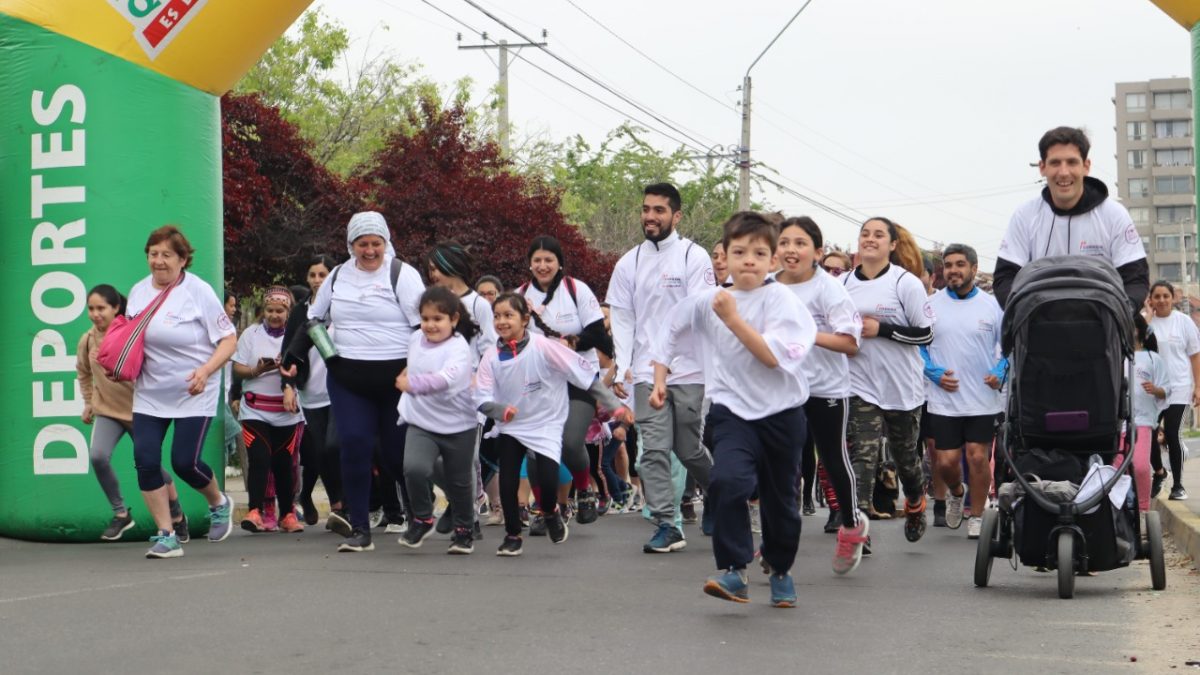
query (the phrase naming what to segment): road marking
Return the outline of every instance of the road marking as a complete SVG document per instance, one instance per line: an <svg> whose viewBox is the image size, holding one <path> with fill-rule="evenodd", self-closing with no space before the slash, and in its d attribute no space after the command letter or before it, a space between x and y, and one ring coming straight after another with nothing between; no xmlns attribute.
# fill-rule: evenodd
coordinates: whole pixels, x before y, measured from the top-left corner
<svg viewBox="0 0 1200 675"><path fill-rule="evenodd" d="M171 576L163 579L116 584L36 594L27 596L0 599L0 605L33 600L48 599L90 593L124 589L153 584L159 584L169 581L187 580L225 575L228 572L218 571L192 574Z"/></svg>

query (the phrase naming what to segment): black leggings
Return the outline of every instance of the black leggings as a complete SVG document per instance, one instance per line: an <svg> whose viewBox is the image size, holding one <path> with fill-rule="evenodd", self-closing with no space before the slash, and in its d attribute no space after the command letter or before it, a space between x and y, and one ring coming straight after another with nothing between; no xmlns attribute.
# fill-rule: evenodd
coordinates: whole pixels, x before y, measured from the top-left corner
<svg viewBox="0 0 1200 675"><path fill-rule="evenodd" d="M805 456L811 454L814 446L836 495L840 508L839 513L843 526L856 527L859 514L857 507L856 481L851 472L851 462L846 444L847 400L810 397L803 407L807 418L807 436L805 444Z"/></svg>
<svg viewBox="0 0 1200 675"><path fill-rule="evenodd" d="M800 469L800 476L802 480L800 491L804 503L812 502L815 492L815 482L818 461L816 456L813 427L809 425L806 440L802 451Z"/></svg>
<svg viewBox="0 0 1200 675"><path fill-rule="evenodd" d="M330 505L342 502L341 493L340 458L336 441L330 443L330 426L332 405L318 408L305 408L306 428L300 447L303 479L301 493L304 497L310 497L318 479L322 480Z"/></svg>
<svg viewBox="0 0 1200 675"><path fill-rule="evenodd" d="M502 433L496 440L496 447L499 457L499 487L502 507L505 519L506 533L511 536L520 536L522 524L518 500L521 464L528 450L518 439ZM550 496L540 506L544 515L548 517L555 513L557 508L556 499L558 485L559 463L539 454L536 462L528 462L531 483L538 485L542 495Z"/></svg>
<svg viewBox="0 0 1200 675"><path fill-rule="evenodd" d="M1185 404L1170 404L1160 415L1160 421L1163 427L1165 441L1168 447L1169 457L1173 482L1173 486L1181 485L1183 462L1181 432L1182 419L1187 407ZM1157 439L1157 433L1152 434L1151 464L1155 473L1163 469L1160 446Z"/></svg>
<svg viewBox="0 0 1200 675"><path fill-rule="evenodd" d="M294 479L294 454L298 449L305 432L305 426L303 422L294 425L278 427L259 420L242 420L243 434L249 466L246 480L248 492L249 508L263 510L269 474L274 474L280 519L293 511Z"/></svg>

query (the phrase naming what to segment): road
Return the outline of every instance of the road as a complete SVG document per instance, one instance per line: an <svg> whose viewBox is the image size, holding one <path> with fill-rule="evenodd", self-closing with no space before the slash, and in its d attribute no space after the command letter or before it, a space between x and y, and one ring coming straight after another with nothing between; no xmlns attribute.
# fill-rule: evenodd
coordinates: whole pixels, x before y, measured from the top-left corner
<svg viewBox="0 0 1200 675"><path fill-rule="evenodd" d="M376 552L335 554L336 536L315 528L298 535L234 533L225 543L192 542L181 560L143 560L146 543L51 545L0 539L0 671L7 673L143 672L312 673L340 672L465 673L532 671L591 673L952 673L1032 671L1062 673L1156 672L1200 657L1200 578L1177 560L1170 568L1168 592L1152 593L1147 563L1078 580L1075 600L1057 600L1054 576L995 563L992 588L976 590L970 581L975 547L962 530L931 529L917 545L904 541L899 522L874 522L875 553L848 577L836 577L829 568L834 536L820 533L823 516L807 517L795 574L800 603L796 610L770 609L765 577L754 570L751 605L730 604L702 594L701 587L712 566L710 542L689 525L689 549L670 555L646 555L640 549L651 528L637 516L622 515L571 528L568 542L554 547L544 538L527 538L523 558L495 558L501 529L489 527L474 556L446 556L446 537L434 536L418 551L400 548L393 535L376 534Z"/></svg>

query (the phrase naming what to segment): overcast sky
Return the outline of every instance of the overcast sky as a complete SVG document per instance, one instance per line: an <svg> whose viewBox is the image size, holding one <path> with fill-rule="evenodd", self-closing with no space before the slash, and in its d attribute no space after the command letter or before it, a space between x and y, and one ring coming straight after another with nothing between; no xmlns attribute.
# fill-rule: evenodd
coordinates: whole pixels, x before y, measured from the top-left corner
<svg viewBox="0 0 1200 675"><path fill-rule="evenodd" d="M961 241L978 247L982 268L990 270L1010 213L1019 203L1037 195L1036 142L1046 129L1062 124L1086 127L1093 141L1092 173L1116 192L1114 85L1118 82L1190 75L1189 34L1147 0L815 0L753 69L753 159L779 172L782 182L859 222L869 215L886 215L912 228L921 243ZM803 0L676 1L669 2L569 0L474 0L530 38L549 30L549 50L683 130L673 131L534 48L521 55L625 112L616 113L518 60L510 71L511 120L518 136L539 131L559 140L578 133L595 141L626 119L636 118L699 147L736 145L740 134L739 87L747 67L802 4ZM479 44L480 38L421 0L318 0L313 4L348 27L358 49L391 50L402 59L420 61L425 75L445 84L467 75L475 80L475 101L484 102L496 80L495 52L457 50L456 33L463 32L463 44ZM792 215L813 215L829 239L848 246L856 236L857 224L767 185L753 196ZM463 0L428 0L493 39L522 40ZM665 152L679 146L678 142L656 133L650 139ZM662 70L612 34L616 34L671 71Z"/></svg>

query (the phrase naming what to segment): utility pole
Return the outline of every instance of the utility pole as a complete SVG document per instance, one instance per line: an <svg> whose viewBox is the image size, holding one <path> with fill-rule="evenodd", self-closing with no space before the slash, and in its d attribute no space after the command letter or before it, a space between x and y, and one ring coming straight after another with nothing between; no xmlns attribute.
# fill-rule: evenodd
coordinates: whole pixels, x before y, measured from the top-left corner
<svg viewBox="0 0 1200 675"><path fill-rule="evenodd" d="M497 136L499 144L504 154L508 155L510 151L509 124L509 86L508 81L509 59L509 48L542 47L547 46L548 42L530 42L509 44L506 40L493 41L489 44L488 34L484 32L480 37L486 43L475 45L458 45L459 50L482 50L495 49L499 50L498 71L498 93L500 100L500 105ZM548 32L543 30L542 35L544 41L548 36ZM461 44L463 34L459 33L457 37Z"/></svg>
<svg viewBox="0 0 1200 675"><path fill-rule="evenodd" d="M1188 259L1186 241L1188 230L1187 226L1189 223L1184 220L1180 222L1180 229L1181 279L1182 293L1181 306L1182 312L1190 318L1190 303L1188 286L1189 282L1188 267Z"/></svg>

